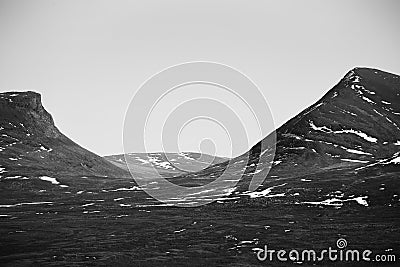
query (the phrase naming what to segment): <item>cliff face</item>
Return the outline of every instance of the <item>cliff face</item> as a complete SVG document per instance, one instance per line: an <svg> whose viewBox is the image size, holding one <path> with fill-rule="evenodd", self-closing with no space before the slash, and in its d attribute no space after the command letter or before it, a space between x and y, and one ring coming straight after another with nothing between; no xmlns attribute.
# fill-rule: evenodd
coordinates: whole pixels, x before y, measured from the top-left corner
<svg viewBox="0 0 400 267"><path fill-rule="evenodd" d="M50 138L59 138L64 135L56 128L52 117L43 107L41 101L41 94L29 91L22 93L17 92L13 93L5 93L1 94L0 102L0 106L2 121L2 123L6 122L11 123L15 122L18 124L23 123L32 132L41 133Z"/></svg>
<svg viewBox="0 0 400 267"><path fill-rule="evenodd" d="M28 176L43 175L65 175L72 176L77 175L90 176L129 177L127 172L117 167L100 157L79 146L60 132L54 124L53 118L45 109L42 104L40 94L28 91L29 92L9 92L0 94L0 162L1 167L8 171L2 176L15 174Z"/></svg>

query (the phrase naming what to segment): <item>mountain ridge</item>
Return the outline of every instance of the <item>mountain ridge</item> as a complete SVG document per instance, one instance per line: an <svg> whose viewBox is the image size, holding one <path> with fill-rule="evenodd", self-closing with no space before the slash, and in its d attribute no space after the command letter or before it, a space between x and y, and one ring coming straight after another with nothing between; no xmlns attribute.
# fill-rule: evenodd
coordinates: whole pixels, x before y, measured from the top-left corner
<svg viewBox="0 0 400 267"><path fill-rule="evenodd" d="M225 170L229 163L232 167L228 176L239 180L236 193L246 192L250 182L257 172L268 169L271 158L271 152L275 152L270 171L258 191L281 179L307 179L303 177L332 172L346 172L345 176L371 172L379 173L386 170L395 171L399 170L398 155L400 148L400 81L399 76L375 69L367 68L353 68L331 89L317 101L289 120L275 131L276 139L274 150L261 146L264 140L270 141L271 134L251 148L249 152L228 161L222 161L196 172L181 173L177 172L167 173L166 177L178 184L190 187L209 183L219 177ZM60 134L58 129L48 126L53 124L51 116L43 110L39 99L18 104L12 93L6 93L7 97L1 96L1 107L10 103L39 121L35 125L52 138L53 136L68 143L72 141ZM66 162L73 170L78 169L77 175L109 176L103 173L117 167L117 174L111 173L110 177L130 177L126 168L120 164L126 164L126 155L116 155L103 158L97 157L93 165L98 163L108 170L101 169L99 173L94 172L90 162L82 164L82 159ZM57 170L57 163L50 160L50 164L38 167L54 175L62 173L66 174L72 169ZM7 171L12 164L24 163L22 158L15 157L5 165ZM45 143L38 143L35 148L46 152L51 146L40 147ZM143 178L148 177L139 169L139 173L132 175ZM82 153L81 149L70 149L69 153ZM165 165L161 156L156 163ZM243 170L242 165L236 163L247 161ZM146 164L152 162L147 157ZM28 169L23 174L29 175ZM9 125L4 127L13 130ZM52 167L56 172L50 172ZM132 160L136 160L132 154Z"/></svg>
<svg viewBox="0 0 400 267"><path fill-rule="evenodd" d="M348 168L352 170L366 165L378 166L379 161L390 162L393 168L397 169L395 153L400 150L400 76L371 68L353 68L335 85L317 101L276 129L276 145L274 159L268 177L260 188L265 187L269 182L271 177L305 176L311 174L336 169ZM245 191L256 170L265 168L269 163L268 147L261 151L262 144L264 140L270 141L271 135L269 135L255 145L246 153L227 162L210 167L195 174L187 174L180 180L190 179L193 184L203 184L211 181L207 177L223 174L228 164L232 165L243 160L247 160L244 176L239 183L239 187ZM230 174L234 176L243 171L235 168Z"/></svg>

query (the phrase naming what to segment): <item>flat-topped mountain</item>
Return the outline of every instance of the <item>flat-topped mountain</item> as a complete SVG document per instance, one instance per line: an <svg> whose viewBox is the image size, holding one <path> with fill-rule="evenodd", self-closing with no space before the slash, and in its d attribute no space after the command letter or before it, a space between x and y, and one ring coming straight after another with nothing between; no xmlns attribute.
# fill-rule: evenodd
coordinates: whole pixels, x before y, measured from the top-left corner
<svg viewBox="0 0 400 267"><path fill-rule="evenodd" d="M1 116L0 125L0 167L2 170L2 176L24 175L29 176L47 175L90 176L126 177L130 176L127 172L110 163L101 157L83 148L71 140L59 131L55 125L51 115L46 111L41 102L41 98L40 94L28 91L29 92L9 92L0 94L0 112Z"/></svg>

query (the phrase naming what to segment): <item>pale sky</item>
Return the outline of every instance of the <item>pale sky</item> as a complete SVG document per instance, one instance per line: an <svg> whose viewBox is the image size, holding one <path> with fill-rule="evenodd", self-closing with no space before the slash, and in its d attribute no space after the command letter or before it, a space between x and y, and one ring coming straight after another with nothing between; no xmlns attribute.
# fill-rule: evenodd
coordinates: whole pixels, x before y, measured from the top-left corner
<svg viewBox="0 0 400 267"><path fill-rule="evenodd" d="M32 90L41 93L44 106L52 114L59 129L77 143L94 152L103 155L123 153L122 137L124 116L132 97L141 84L154 74L172 65L192 61L210 61L225 64L239 70L253 80L267 98L277 127L313 103L340 80L347 71L356 66L372 67L400 74L400 1L341 0L323 1L238 1L229 0L175 1L114 1L36 1L0 0L0 91L15 91ZM192 125L183 141L183 150L194 149L199 145L190 138L206 138L192 134L206 128L209 133L219 131L204 122ZM220 155L227 156L226 143L220 134L218 141ZM249 144L253 144L260 138L251 126L248 130ZM151 149L155 151L162 149L155 140Z"/></svg>

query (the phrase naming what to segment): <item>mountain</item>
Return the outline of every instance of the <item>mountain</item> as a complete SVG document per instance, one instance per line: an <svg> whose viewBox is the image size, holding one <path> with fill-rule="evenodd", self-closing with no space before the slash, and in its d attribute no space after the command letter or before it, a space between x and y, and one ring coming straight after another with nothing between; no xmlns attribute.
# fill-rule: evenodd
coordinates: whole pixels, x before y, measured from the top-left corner
<svg viewBox="0 0 400 267"><path fill-rule="evenodd" d="M0 94L0 112L1 116L0 127L0 166L3 177L19 175L20 176L74 176L129 177L129 173L124 170L117 167L101 157L83 148L71 140L59 131L55 125L52 117L45 109L42 104L40 94L28 91L29 92L9 92Z"/></svg>
<svg viewBox="0 0 400 267"><path fill-rule="evenodd" d="M318 101L280 127L277 131L277 138L275 160L275 171L292 169L295 174L308 173L312 170L325 170L336 168L365 165L395 156L400 149L400 81L399 76L374 69L362 68L355 68L347 73L344 78ZM257 144L252 150L257 151Z"/></svg>
<svg viewBox="0 0 400 267"><path fill-rule="evenodd" d="M337 191L341 194L346 191L346 196L360 195L364 196L375 194L375 201L397 202L397 197L393 200L392 195L398 196L399 183L390 176L400 171L400 90L400 77L380 70L367 68L353 68L341 80L318 101L281 126L272 134L252 147L249 152L227 162L218 164L194 174L187 174L174 181L191 186L209 183L223 173L227 176L237 177L238 173L245 172L233 195L257 196L257 192L274 192L281 196L292 197L293 201L323 199L328 195ZM250 183L254 174L267 168L273 158L271 170L261 186L253 193L248 192ZM233 167L246 160L245 170ZM385 184L386 190L379 190L381 184ZM266 190L276 185L280 185L275 190ZM271 145L271 141L276 135L276 142ZM353 185L361 182L362 188ZM372 179L381 174L381 179Z"/></svg>
<svg viewBox="0 0 400 267"><path fill-rule="evenodd" d="M355 68L347 73L344 78L318 101L280 127L276 132L277 138L274 165L274 172L289 171L298 174L306 174L316 170L320 171L336 168L365 165L395 156L400 149L400 81L399 76L374 69L362 68ZM257 155L259 144L251 149L251 154Z"/></svg>
<svg viewBox="0 0 400 267"><path fill-rule="evenodd" d="M286 123L277 130L277 147L276 160L281 161L282 169L289 164L311 165L321 168L342 165L351 165L371 162L390 157L400 150L400 95L400 80L398 76L374 69L356 68L346 74L342 80L316 103Z"/></svg>

